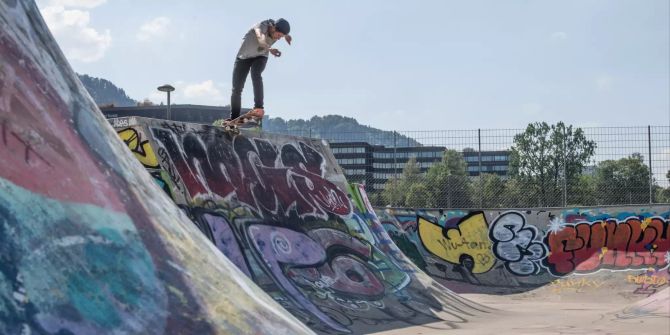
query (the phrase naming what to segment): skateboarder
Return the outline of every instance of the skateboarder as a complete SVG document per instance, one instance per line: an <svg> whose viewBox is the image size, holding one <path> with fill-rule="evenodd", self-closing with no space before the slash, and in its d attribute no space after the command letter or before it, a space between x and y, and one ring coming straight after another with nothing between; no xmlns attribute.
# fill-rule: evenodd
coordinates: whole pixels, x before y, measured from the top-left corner
<svg viewBox="0 0 670 335"><path fill-rule="evenodd" d="M230 121L240 116L241 104L241 95L248 73L251 72L251 76L254 94L254 109L251 111L261 117L264 113L263 108L264 93L263 90L262 73L264 70L270 53L276 57L280 57L282 53L278 50L270 47L283 37L290 46L292 39L289 34L290 30L290 25L285 19L281 18L275 21L271 19L260 22L250 29L244 37L236 58L233 71Z"/></svg>

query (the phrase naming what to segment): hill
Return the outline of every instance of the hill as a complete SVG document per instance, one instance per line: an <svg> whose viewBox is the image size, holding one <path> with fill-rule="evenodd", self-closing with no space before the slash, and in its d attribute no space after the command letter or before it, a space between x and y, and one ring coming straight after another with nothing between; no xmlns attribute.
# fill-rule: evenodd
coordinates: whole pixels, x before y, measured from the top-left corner
<svg viewBox="0 0 670 335"><path fill-rule="evenodd" d="M126 95L125 91L106 79L92 77L85 74L78 74L79 78L84 86L96 103L99 106L112 104L117 107L137 106L137 102Z"/></svg>
<svg viewBox="0 0 670 335"><path fill-rule="evenodd" d="M394 143L400 146L422 146L416 140L400 134L396 134L392 131L387 131L360 124L354 118L337 115L328 115L324 116L315 116L308 120L299 119L295 120L285 120L279 117L275 118L270 117L266 117L263 122L263 129L269 132L311 137L320 138L333 142L365 142L374 145L394 146Z"/></svg>

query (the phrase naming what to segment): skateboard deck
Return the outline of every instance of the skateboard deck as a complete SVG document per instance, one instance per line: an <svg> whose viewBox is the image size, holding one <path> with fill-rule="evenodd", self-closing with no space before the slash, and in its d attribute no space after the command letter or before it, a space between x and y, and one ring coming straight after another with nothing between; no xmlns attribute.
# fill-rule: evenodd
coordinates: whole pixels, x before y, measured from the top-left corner
<svg viewBox="0 0 670 335"><path fill-rule="evenodd" d="M224 130L230 132L239 133L239 128L253 128L262 129L262 120L264 115L264 111L259 109L254 109L232 120L226 120L214 125L223 126Z"/></svg>

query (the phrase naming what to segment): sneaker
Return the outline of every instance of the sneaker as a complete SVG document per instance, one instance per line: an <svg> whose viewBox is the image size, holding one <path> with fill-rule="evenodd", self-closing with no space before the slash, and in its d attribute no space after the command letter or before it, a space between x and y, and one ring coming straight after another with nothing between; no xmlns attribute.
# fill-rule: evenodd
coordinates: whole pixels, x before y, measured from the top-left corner
<svg viewBox="0 0 670 335"><path fill-rule="evenodd" d="M249 113L250 115L261 118L264 116L264 109L260 108L253 108Z"/></svg>

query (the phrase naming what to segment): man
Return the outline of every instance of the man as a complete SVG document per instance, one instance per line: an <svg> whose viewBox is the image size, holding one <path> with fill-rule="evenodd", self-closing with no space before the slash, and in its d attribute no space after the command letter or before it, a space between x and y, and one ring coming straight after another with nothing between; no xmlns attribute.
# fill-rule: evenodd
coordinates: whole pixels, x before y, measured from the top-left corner
<svg viewBox="0 0 670 335"><path fill-rule="evenodd" d="M248 31L238 52L234 66L233 73L232 91L231 100L231 120L239 117L241 108L241 98L242 92L248 73L251 72L251 76L254 94L254 108L251 112L258 116L262 117L264 113L264 97L262 77L268 58L269 53L276 57L280 57L282 53L278 50L270 47L283 37L290 46L292 39L289 34L290 30L290 25L285 19L281 18L275 21L270 19L261 22L257 24Z"/></svg>

